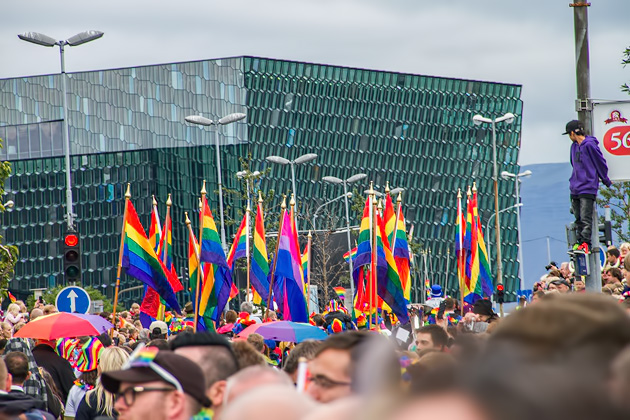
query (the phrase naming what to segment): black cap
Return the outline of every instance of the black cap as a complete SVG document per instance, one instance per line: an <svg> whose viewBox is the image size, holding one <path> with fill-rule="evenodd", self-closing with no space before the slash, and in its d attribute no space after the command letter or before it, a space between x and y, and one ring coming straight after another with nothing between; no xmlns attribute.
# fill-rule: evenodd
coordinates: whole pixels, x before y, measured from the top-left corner
<svg viewBox="0 0 630 420"><path fill-rule="evenodd" d="M551 261L545 268L547 270L551 269L552 266L558 267L557 263L555 261Z"/></svg>
<svg viewBox="0 0 630 420"><path fill-rule="evenodd" d="M208 407L212 404L205 394L205 385L203 373L201 369L196 363L185 357L166 350L167 351L159 351L154 358L153 362L171 375L179 382L184 393L188 394L204 406ZM114 371L104 372L101 377L101 381L104 389L114 394L120 392L120 383L125 382L136 384L157 381L161 381L169 384L174 385L148 366L139 366L134 367L133 366L126 369Z"/></svg>
<svg viewBox="0 0 630 420"><path fill-rule="evenodd" d="M492 308L492 303L490 300L486 299L478 299L473 305L472 312L475 314L490 316L494 315L494 312Z"/></svg>
<svg viewBox="0 0 630 420"><path fill-rule="evenodd" d="M581 122L577 120L572 120L566 124L566 129L564 133L561 134L565 135L570 134L570 133L579 129L583 130L583 126Z"/></svg>

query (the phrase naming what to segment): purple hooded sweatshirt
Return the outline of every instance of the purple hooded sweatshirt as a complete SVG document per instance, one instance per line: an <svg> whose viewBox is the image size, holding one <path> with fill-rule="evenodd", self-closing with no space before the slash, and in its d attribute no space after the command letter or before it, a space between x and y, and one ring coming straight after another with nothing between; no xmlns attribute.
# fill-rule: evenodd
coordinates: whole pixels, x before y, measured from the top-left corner
<svg viewBox="0 0 630 420"><path fill-rule="evenodd" d="M608 169L606 161L599 147L598 140L592 136L586 136L582 143L573 142L571 146L571 162L573 170L570 180L570 191L571 195L591 194L596 195L598 191L600 178L606 187L610 187L611 182L608 176Z"/></svg>

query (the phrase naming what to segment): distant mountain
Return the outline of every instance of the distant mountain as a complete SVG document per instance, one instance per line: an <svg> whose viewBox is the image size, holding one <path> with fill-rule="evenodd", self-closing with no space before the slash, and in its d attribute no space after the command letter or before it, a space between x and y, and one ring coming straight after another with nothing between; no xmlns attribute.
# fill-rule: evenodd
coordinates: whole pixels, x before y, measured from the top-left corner
<svg viewBox="0 0 630 420"><path fill-rule="evenodd" d="M520 192L523 205L522 209L522 231L525 284L526 288L531 288L534 282L546 273L545 267L551 259L559 264L564 261L568 261L565 226L574 221L573 216L570 212L569 178L571 174L571 163L555 163L553 164L535 164L521 167L521 171L532 170L532 176L522 179ZM549 242L550 259L549 260L547 247Z"/></svg>

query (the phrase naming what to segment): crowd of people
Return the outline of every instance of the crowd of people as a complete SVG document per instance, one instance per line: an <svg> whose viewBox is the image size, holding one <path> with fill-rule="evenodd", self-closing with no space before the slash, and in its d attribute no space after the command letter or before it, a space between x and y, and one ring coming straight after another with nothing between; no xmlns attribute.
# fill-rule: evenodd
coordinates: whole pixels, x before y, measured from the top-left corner
<svg viewBox="0 0 630 420"><path fill-rule="evenodd" d="M573 276L570 264L549 264L549 272L537 283L531 301L521 302L517 310L500 318L487 298L461 309L459 300L445 295L438 285L432 286L431 297L423 304L410 305L411 323L405 326L384 314L369 330L364 319L353 318L341 301L330 302L323 314L311 314L311 324L330 333L324 341L307 340L300 343L277 342L254 333L241 337L247 326L279 319L274 311L256 310L250 302L243 302L240 313L228 310L216 331L195 332L191 320L192 305L186 305L182 318L168 316L143 328L137 303L114 318L107 312L99 315L112 321L115 329L99 336L63 338L55 341L26 339L13 337L26 323L58 310L39 301L29 312L22 301L10 304L0 325L0 344L4 362L0 364L0 418L161 420L196 419L235 420L349 418L389 418L399 420L431 418L455 418L459 420L548 419L623 419L630 414L626 398L630 384L630 316L625 305L628 287L624 280L630 276L629 244L610 249L602 277L604 293L585 293L582 280Z"/></svg>

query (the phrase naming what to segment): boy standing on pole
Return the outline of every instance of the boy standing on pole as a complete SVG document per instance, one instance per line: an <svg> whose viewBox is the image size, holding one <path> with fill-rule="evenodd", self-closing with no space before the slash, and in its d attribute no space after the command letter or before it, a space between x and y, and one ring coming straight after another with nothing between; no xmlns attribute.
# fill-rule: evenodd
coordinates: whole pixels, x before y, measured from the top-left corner
<svg viewBox="0 0 630 420"><path fill-rule="evenodd" d="M566 124L566 129L563 135L568 135L572 142L570 159L573 169L570 179L570 189L572 210L575 218L577 242L574 246L574 250L583 252L587 254L590 252L594 204L598 190L600 178L605 186L610 187L612 183L608 177L608 169L606 161L599 147L598 140L592 136L586 136L582 122L573 120Z"/></svg>

